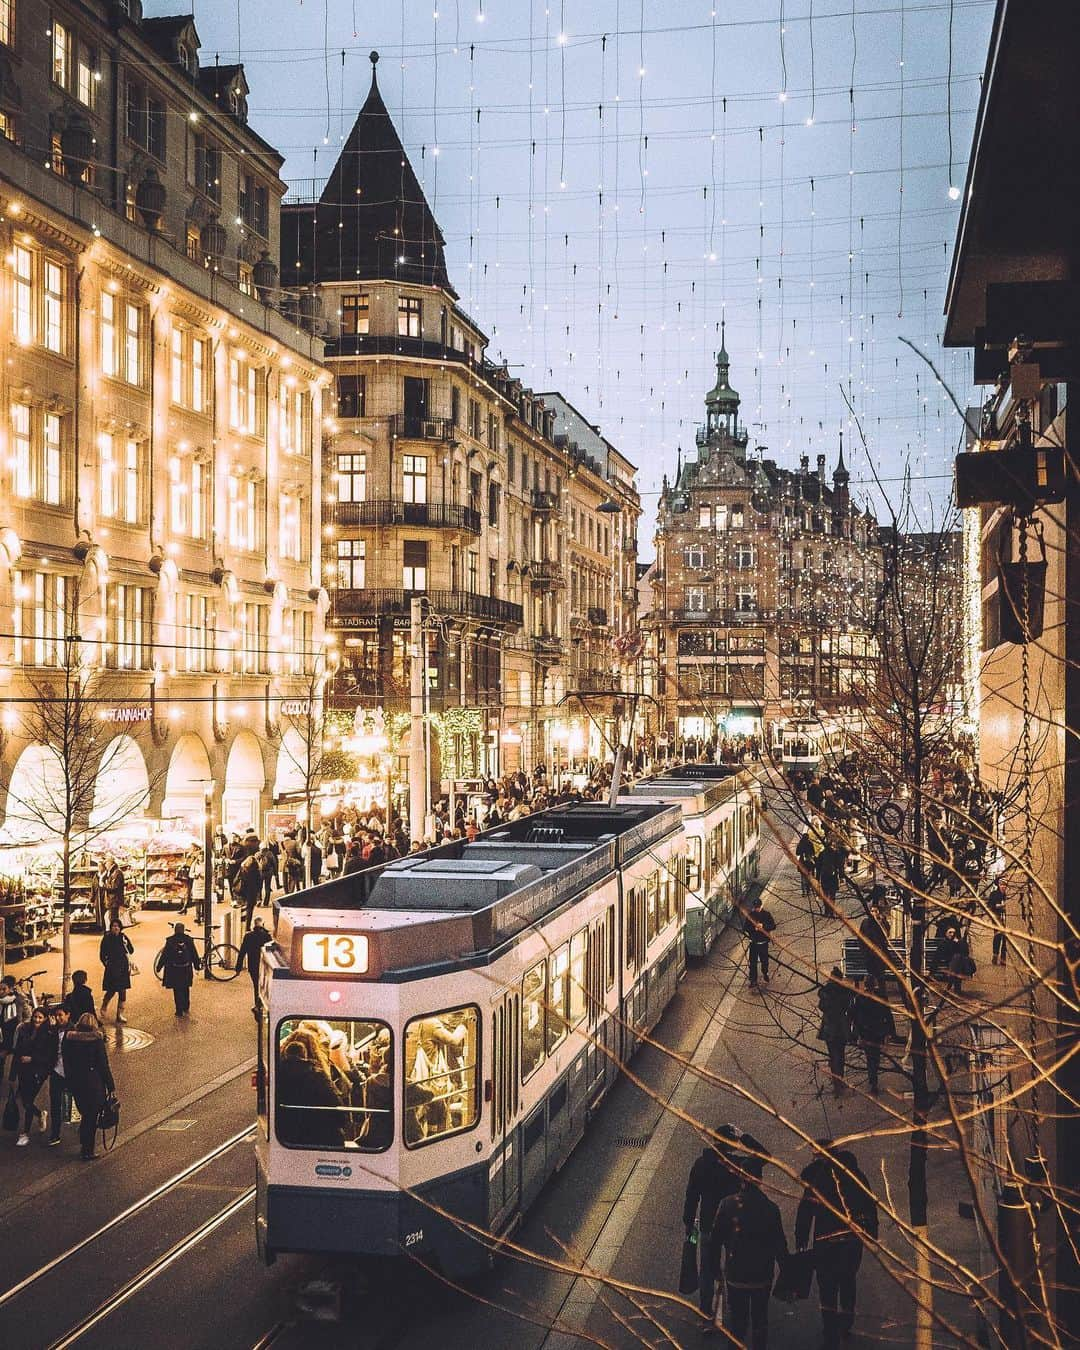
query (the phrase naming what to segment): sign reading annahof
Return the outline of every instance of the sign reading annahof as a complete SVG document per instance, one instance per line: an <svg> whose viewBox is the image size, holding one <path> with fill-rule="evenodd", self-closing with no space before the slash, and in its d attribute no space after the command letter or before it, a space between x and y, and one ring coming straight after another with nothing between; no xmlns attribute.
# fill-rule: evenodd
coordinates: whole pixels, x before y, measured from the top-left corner
<svg viewBox="0 0 1080 1350"><path fill-rule="evenodd" d="M121 706L103 708L100 713L101 720L112 723L129 724L148 722L152 720L152 708L148 705L121 705Z"/></svg>
<svg viewBox="0 0 1080 1350"><path fill-rule="evenodd" d="M301 966L304 972L322 974L365 974L368 969L368 938L359 934L304 932L301 941Z"/></svg>

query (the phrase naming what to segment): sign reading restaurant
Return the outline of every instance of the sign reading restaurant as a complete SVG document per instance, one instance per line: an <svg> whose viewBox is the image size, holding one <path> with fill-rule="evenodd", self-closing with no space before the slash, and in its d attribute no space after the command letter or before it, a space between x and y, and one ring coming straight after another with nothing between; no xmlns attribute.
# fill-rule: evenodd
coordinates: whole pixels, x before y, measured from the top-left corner
<svg viewBox="0 0 1080 1350"><path fill-rule="evenodd" d="M148 703L137 705L124 705L103 708L100 713L101 720L112 723L129 724L148 722L152 720L152 708Z"/></svg>

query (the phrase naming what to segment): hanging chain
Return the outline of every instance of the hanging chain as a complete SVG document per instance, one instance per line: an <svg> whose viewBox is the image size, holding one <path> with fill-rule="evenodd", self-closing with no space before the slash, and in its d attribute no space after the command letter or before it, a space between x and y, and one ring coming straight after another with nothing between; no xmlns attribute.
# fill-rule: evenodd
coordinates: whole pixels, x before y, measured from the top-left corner
<svg viewBox="0 0 1080 1350"><path fill-rule="evenodd" d="M1037 986L1033 977L1036 955L1034 937L1033 891L1034 887L1032 855L1034 838L1032 800L1033 759L1032 755L1030 681L1031 601L1028 561L1028 536L1031 519L1026 514L1019 523L1020 596L1022 716L1021 739L1023 825L1021 911L1027 940L1029 1045L1032 1055L1036 1053L1038 1021ZM1038 1076L1037 1070L1033 1082L1030 1116L1033 1156L1039 1156L1039 1105Z"/></svg>

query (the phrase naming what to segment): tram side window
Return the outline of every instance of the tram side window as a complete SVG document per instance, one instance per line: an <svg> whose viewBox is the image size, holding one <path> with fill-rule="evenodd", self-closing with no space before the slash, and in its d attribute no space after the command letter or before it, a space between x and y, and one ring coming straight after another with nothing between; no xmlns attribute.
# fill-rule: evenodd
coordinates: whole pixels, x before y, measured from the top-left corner
<svg viewBox="0 0 1080 1350"><path fill-rule="evenodd" d="M690 836L688 840L688 850L686 863L687 883L687 889L694 892L700 891L701 885L702 839L698 836Z"/></svg>
<svg viewBox="0 0 1080 1350"><path fill-rule="evenodd" d="M549 973L546 1018L547 1027L546 1048L549 1056L565 1037L567 1030L567 1021L569 974L569 959L568 948L565 944L554 952L547 963Z"/></svg>
<svg viewBox="0 0 1080 1350"><path fill-rule="evenodd" d="M616 970L616 918L614 905L609 905L607 912L607 942L608 946L607 969L605 986L608 991L614 985Z"/></svg>
<svg viewBox="0 0 1080 1350"><path fill-rule="evenodd" d="M626 968L633 968L636 964L636 937L637 933L638 893L636 889L630 889L627 894L626 907Z"/></svg>
<svg viewBox="0 0 1080 1350"><path fill-rule="evenodd" d="M393 1138L393 1070L391 1029L383 1022L354 1019L321 1020L296 1017L279 1022L276 1035L275 1124L278 1142L292 1148L353 1149L375 1152L387 1149Z"/></svg>
<svg viewBox="0 0 1080 1350"><path fill-rule="evenodd" d="M546 962L542 960L524 975L522 990L521 1049L521 1076L523 1083L543 1063L545 1056L545 1031L544 1004L546 993Z"/></svg>
<svg viewBox="0 0 1080 1350"><path fill-rule="evenodd" d="M406 1146L413 1147L471 1129L479 1118L478 1070L479 1011L470 1006L413 1019L405 1027L405 1076L404 1135Z"/></svg>
<svg viewBox="0 0 1080 1350"><path fill-rule="evenodd" d="M572 938L570 946L569 997L569 1021L571 1026L576 1026L585 1016L587 1001L586 978L587 930L583 930Z"/></svg>
<svg viewBox="0 0 1080 1350"><path fill-rule="evenodd" d="M656 936L658 932L658 875L654 873L647 878L645 890L646 914L646 942L651 942Z"/></svg>

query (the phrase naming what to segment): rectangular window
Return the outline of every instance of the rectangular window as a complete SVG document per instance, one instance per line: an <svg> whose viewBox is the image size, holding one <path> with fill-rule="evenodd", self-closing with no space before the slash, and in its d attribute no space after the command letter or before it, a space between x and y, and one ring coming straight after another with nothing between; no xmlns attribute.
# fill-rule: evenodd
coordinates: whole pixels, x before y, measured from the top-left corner
<svg viewBox="0 0 1080 1350"><path fill-rule="evenodd" d="M569 995L569 1022L571 1027L575 1026L584 1018L587 1005L586 974L587 932L583 930L572 938L570 946Z"/></svg>
<svg viewBox="0 0 1080 1350"><path fill-rule="evenodd" d="M699 508L699 528L710 529L712 522L711 506L704 505Z"/></svg>
<svg viewBox="0 0 1080 1350"><path fill-rule="evenodd" d="M64 657L63 642L67 629L68 594L66 577L48 572L16 572L15 599L15 658L18 663L53 667L61 665Z"/></svg>
<svg viewBox="0 0 1080 1350"><path fill-rule="evenodd" d="M11 408L12 441L11 446L11 474L12 492L17 497L28 499L33 496L31 421L31 410L28 405L15 403Z"/></svg>
<svg viewBox="0 0 1080 1350"><path fill-rule="evenodd" d="M150 641L152 593L149 589L124 583L110 583L106 589L107 605L105 663L111 669L147 669L150 664Z"/></svg>
<svg viewBox="0 0 1080 1350"><path fill-rule="evenodd" d="M403 589L407 591L424 591L427 587L428 544L424 541L416 541L404 540L403 545Z"/></svg>
<svg viewBox="0 0 1080 1350"><path fill-rule="evenodd" d="M182 636L179 644L183 653L183 668L190 672L200 672L208 669L208 657L211 647L212 612L210 598L204 595L188 593L183 598Z"/></svg>
<svg viewBox="0 0 1080 1350"><path fill-rule="evenodd" d="M341 328L343 335L365 335L369 333L369 295L365 293L344 295L342 302L342 319Z"/></svg>
<svg viewBox="0 0 1080 1350"><path fill-rule="evenodd" d="M248 435L260 435L260 398L262 373L245 356L232 356L230 360L230 423L233 429Z"/></svg>
<svg viewBox="0 0 1080 1350"><path fill-rule="evenodd" d="M117 303L116 296L108 291L101 293L100 312L100 338L102 374L114 378L119 372L119 349L117 323Z"/></svg>
<svg viewBox="0 0 1080 1350"><path fill-rule="evenodd" d="M337 455L336 486L337 501L347 503L358 503L366 500L366 453L351 453Z"/></svg>
<svg viewBox="0 0 1080 1350"><path fill-rule="evenodd" d="M124 449L122 512L123 518L129 522L137 522L141 516L140 448L134 440L127 440Z"/></svg>
<svg viewBox="0 0 1080 1350"><path fill-rule="evenodd" d="M687 836L688 850L686 861L686 885L688 890L696 893L700 891L702 875L702 840L700 836Z"/></svg>
<svg viewBox="0 0 1080 1350"><path fill-rule="evenodd" d="M428 501L427 490L428 460L425 456L404 455L402 459L403 467L403 493L405 502L422 504Z"/></svg>
<svg viewBox="0 0 1080 1350"><path fill-rule="evenodd" d="M366 584L366 542L362 540L339 540L337 542L337 584L344 589L363 589Z"/></svg>
<svg viewBox="0 0 1080 1350"><path fill-rule="evenodd" d="M193 411L202 412L206 410L206 384L208 364L207 356L208 342L205 338L193 337L191 344L191 360L192 372L190 405Z"/></svg>
<svg viewBox="0 0 1080 1350"><path fill-rule="evenodd" d="M146 328L146 310L140 306L127 301L124 308L123 378L132 385L142 384L143 366L142 352Z"/></svg>
<svg viewBox="0 0 1080 1350"><path fill-rule="evenodd" d="M355 1019L323 1019L293 1017L279 1023L276 1035L274 1122L277 1141L288 1148L380 1152L389 1147L394 1135L393 1103L394 1093L391 1031L384 1022ZM353 941L347 934L326 938L328 952Z"/></svg>
<svg viewBox="0 0 1080 1350"><path fill-rule="evenodd" d="M64 276L64 269L52 260L44 259L44 308L43 345L50 351L60 354L63 350Z"/></svg>
<svg viewBox="0 0 1080 1350"><path fill-rule="evenodd" d="M66 90L69 86L71 71L71 56L72 34L65 26L54 20L52 24L52 80Z"/></svg>
<svg viewBox="0 0 1080 1350"><path fill-rule="evenodd" d="M240 215L245 227L253 231L264 238L268 236L269 200L268 188L252 175L243 173L240 180L239 199Z"/></svg>
<svg viewBox="0 0 1080 1350"><path fill-rule="evenodd" d="M480 1118L480 1019L478 1009L470 1006L412 1020L406 1024L404 1058L405 1087L404 1096L404 1140L407 1147L414 1147L472 1129Z"/></svg>
<svg viewBox="0 0 1080 1350"><path fill-rule="evenodd" d="M235 673L248 674L258 674L267 673L269 665L268 636L268 607L254 602L241 602L236 607L236 649L234 667Z"/></svg>
<svg viewBox="0 0 1080 1350"><path fill-rule="evenodd" d="M33 255L29 249L16 245L13 251L13 328L16 341L24 345L31 343L34 339L33 296Z"/></svg>
<svg viewBox="0 0 1080 1350"><path fill-rule="evenodd" d="M414 297L400 296L398 303L398 336L421 337L421 302L419 298Z"/></svg>
<svg viewBox="0 0 1080 1350"><path fill-rule="evenodd" d="M0 43L10 46L14 45L14 0L0 0Z"/></svg>
<svg viewBox="0 0 1080 1350"><path fill-rule="evenodd" d="M46 412L44 416L42 456L42 469L39 495L42 501L51 505L60 505L62 501L62 453L61 436L62 432L60 415Z"/></svg>
<svg viewBox="0 0 1080 1350"><path fill-rule="evenodd" d="M282 559L299 562L303 559L302 503L298 493L285 491L281 495L279 501L279 555Z"/></svg>
<svg viewBox="0 0 1080 1350"><path fill-rule="evenodd" d="M278 410L279 414L279 439L280 447L285 454L301 454L305 449L305 430L307 422L306 407L306 396L303 390L282 382L279 388Z"/></svg>
<svg viewBox="0 0 1080 1350"><path fill-rule="evenodd" d="M88 108L92 108L94 103L96 54L87 44L80 40L77 45L74 93L78 101Z"/></svg>
<svg viewBox="0 0 1080 1350"><path fill-rule="evenodd" d="M365 416L365 396L366 390L365 377L361 375L338 376L337 383L337 415L341 418L356 418Z"/></svg>
<svg viewBox="0 0 1080 1350"><path fill-rule="evenodd" d="M216 203L221 201L221 150L204 136L199 135L194 137L194 184L199 191Z"/></svg>
<svg viewBox="0 0 1080 1350"><path fill-rule="evenodd" d="M261 541L260 517L263 498L263 485L249 475L234 474L228 475L227 486L229 543L235 548L247 551L258 551Z"/></svg>
<svg viewBox="0 0 1080 1350"><path fill-rule="evenodd" d="M567 945L563 945L552 954L548 962L548 980L546 1006L546 1051L549 1057L566 1036L567 1026L569 975L569 954Z"/></svg>
<svg viewBox="0 0 1080 1350"><path fill-rule="evenodd" d="M171 346L170 377L171 399L174 404L184 405L186 401L185 396L184 342L185 334L181 328L174 326L171 332Z"/></svg>

